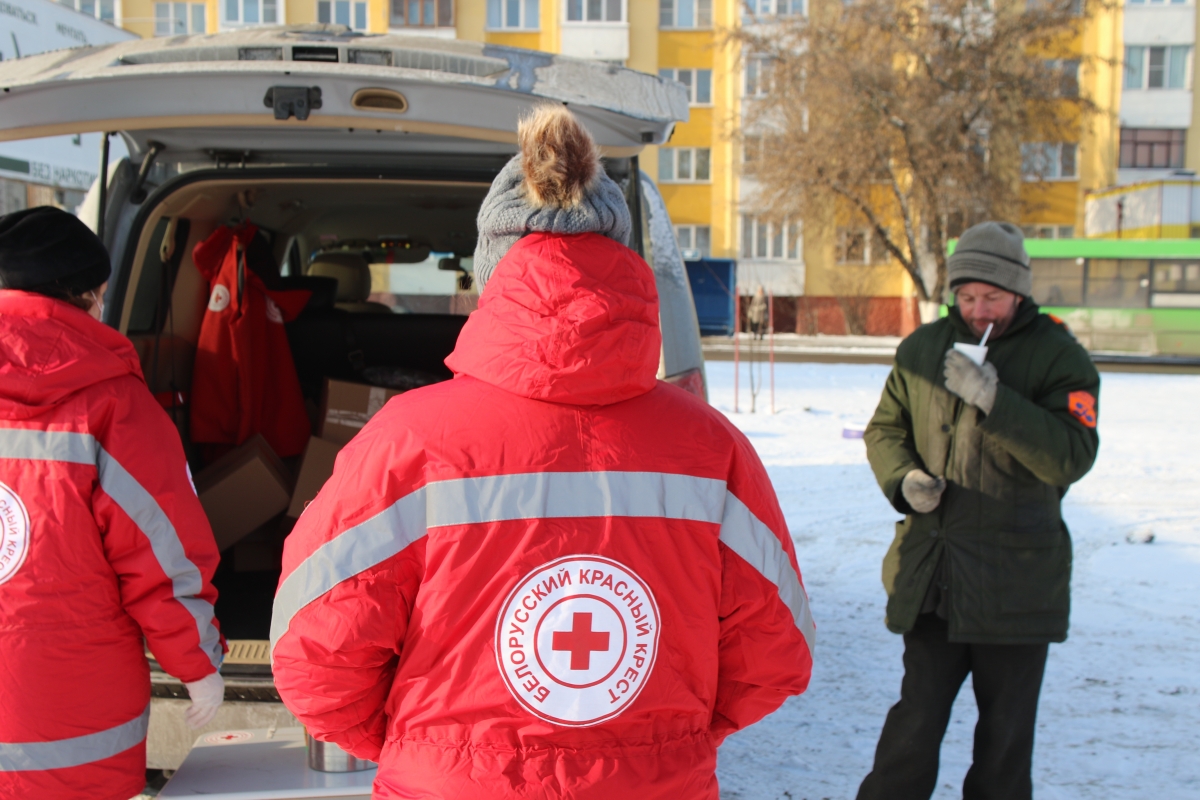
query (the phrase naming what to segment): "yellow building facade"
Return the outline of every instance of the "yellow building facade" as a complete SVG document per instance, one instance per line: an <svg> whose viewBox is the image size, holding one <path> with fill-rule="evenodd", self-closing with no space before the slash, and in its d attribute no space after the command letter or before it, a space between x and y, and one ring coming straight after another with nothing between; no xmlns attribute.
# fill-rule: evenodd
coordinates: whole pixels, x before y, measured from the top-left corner
<svg viewBox="0 0 1200 800"><path fill-rule="evenodd" d="M889 307L874 332L900 332L915 325L915 289L905 270L872 250L869 234L840 227L836 219L778 223L742 213L754 189L739 176L740 150L732 137L745 98L765 89L758 63L723 44L724 32L752 20L769 24L773 18L806 14L809 0L200 0L196 2L156 2L152 0L63 0L111 16L113 22L143 36L222 31L257 25L323 23L343 24L366 33L398 33L473 40L609 61L676 79L688 87L691 98L689 121L679 124L668 146L646 148L640 167L659 183L685 254L739 259L739 284L744 293L763 285L777 296L810 298L796 303L796 329L809 331L843 327L829 303L845 294L872 296ZM1080 71L1079 86L1099 102L1105 113L1081 130L1078 143L1043 143L1042 152L1055 157L1057 173L1042 185L1025 187L1031 211L1021 222L1032 236L1082 236L1085 193L1115 183L1120 82L1117 65L1122 49L1120 6L1107 6L1090 17L1071 47L1085 65ZM779 321L790 328L790 313Z"/></svg>
<svg viewBox="0 0 1200 800"><path fill-rule="evenodd" d="M1022 194L1027 209L1022 224L1028 236L1038 238L1075 238L1084 236L1086 199L1087 194L1116 183L1120 140L1120 113L1124 40L1123 31L1123 6L1119 3L1096 7L1073 39L1065 43L1067 61L1077 64L1079 92L1094 101L1099 112L1081 127L1078 141L1058 143L1028 143L1025 148L1041 148L1034 155L1041 163L1044 181L1027 183Z"/></svg>

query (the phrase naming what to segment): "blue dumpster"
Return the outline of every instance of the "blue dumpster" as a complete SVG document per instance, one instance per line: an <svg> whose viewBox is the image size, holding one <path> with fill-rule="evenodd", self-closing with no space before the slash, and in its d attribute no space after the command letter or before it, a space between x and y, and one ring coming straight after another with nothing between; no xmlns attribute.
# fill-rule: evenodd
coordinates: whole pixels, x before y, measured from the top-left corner
<svg viewBox="0 0 1200 800"><path fill-rule="evenodd" d="M729 259L710 259L685 262L698 317L701 334L705 336L732 336L735 330L736 308L735 298L736 284L736 261Z"/></svg>

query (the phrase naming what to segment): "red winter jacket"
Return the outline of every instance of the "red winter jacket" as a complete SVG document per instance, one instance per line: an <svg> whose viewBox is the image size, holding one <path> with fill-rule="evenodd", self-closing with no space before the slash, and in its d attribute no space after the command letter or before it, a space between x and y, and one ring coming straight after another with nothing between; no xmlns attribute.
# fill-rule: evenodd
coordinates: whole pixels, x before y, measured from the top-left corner
<svg viewBox="0 0 1200 800"><path fill-rule="evenodd" d="M22 291L2 290L0 302L0 798L127 800L145 787L145 746L151 690L142 637L165 670L184 682L196 681L215 671L225 649L212 612L217 595L210 581L219 559L211 530L190 482L178 433L147 389L130 340L67 303Z"/></svg>
<svg viewBox="0 0 1200 800"><path fill-rule="evenodd" d="M259 432L280 457L300 455L310 436L310 424L283 323L300 314L312 293L305 291L271 291L246 263L247 249L258 228L248 222L237 229L221 227L194 248L193 261L210 286L210 297L201 327L193 371L190 424L192 442L223 445L240 445Z"/></svg>
<svg viewBox="0 0 1200 800"><path fill-rule="evenodd" d="M339 455L334 473L287 540L272 626L274 676L283 700L314 735L381 764L374 790L377 798L717 798L716 749L726 735L753 723L808 686L813 625L784 519L765 471L748 441L720 414L686 392L655 380L660 348L657 296L650 268L633 251L597 234L566 236L532 234L520 240L500 263L448 361L457 378L393 398Z"/></svg>

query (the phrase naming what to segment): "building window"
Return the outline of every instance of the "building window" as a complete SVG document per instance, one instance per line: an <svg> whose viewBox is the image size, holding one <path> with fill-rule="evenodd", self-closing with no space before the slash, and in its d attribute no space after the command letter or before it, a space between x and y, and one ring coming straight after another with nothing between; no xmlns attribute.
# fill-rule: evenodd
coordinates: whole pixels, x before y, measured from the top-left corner
<svg viewBox="0 0 1200 800"><path fill-rule="evenodd" d="M676 225L675 230L678 244L684 259L693 260L710 257L711 253L711 228L707 225Z"/></svg>
<svg viewBox="0 0 1200 800"><path fill-rule="evenodd" d="M1160 292L1174 292L1193 293L1200 292L1200 262L1168 262L1156 261L1154 265L1153 282L1154 290Z"/></svg>
<svg viewBox="0 0 1200 800"><path fill-rule="evenodd" d="M798 260L801 245L801 229L799 223L785 221L781 222L764 220L750 215L741 215L742 229L741 258L748 260Z"/></svg>
<svg viewBox="0 0 1200 800"><path fill-rule="evenodd" d="M115 24L115 10L116 0L58 0L61 4L87 15L94 17L110 24Z"/></svg>
<svg viewBox="0 0 1200 800"><path fill-rule="evenodd" d="M566 0L566 22L624 22L624 0Z"/></svg>
<svg viewBox="0 0 1200 800"><path fill-rule="evenodd" d="M1073 179L1077 178L1077 167L1076 163L1077 145L1073 143L1025 143L1021 145L1022 163L1022 172L1026 180Z"/></svg>
<svg viewBox="0 0 1200 800"><path fill-rule="evenodd" d="M394 28L407 27L450 27L454 26L453 0L391 0L390 26Z"/></svg>
<svg viewBox="0 0 1200 800"><path fill-rule="evenodd" d="M840 264L867 264L867 231L862 229L838 228L836 246L836 262Z"/></svg>
<svg viewBox="0 0 1200 800"><path fill-rule="evenodd" d="M663 148L659 149L659 162L658 179L660 183L707 182L711 180L711 148Z"/></svg>
<svg viewBox="0 0 1200 800"><path fill-rule="evenodd" d="M494 30L515 29L534 30L539 29L539 15L540 5L539 0L487 0L487 28Z"/></svg>
<svg viewBox="0 0 1200 800"><path fill-rule="evenodd" d="M748 23L768 17L787 16L804 16L806 12L806 0L745 0L744 7L743 22Z"/></svg>
<svg viewBox="0 0 1200 800"><path fill-rule="evenodd" d="M660 0L660 28L712 28L712 0Z"/></svg>
<svg viewBox="0 0 1200 800"><path fill-rule="evenodd" d="M1126 46L1125 51L1124 89L1141 89L1144 85L1144 47L1136 46Z"/></svg>
<svg viewBox="0 0 1200 800"><path fill-rule="evenodd" d="M1075 230L1074 226L1066 225L1027 225L1022 227L1023 232L1026 238L1035 239L1071 239L1075 238Z"/></svg>
<svg viewBox="0 0 1200 800"><path fill-rule="evenodd" d="M317 7L317 18L318 23L343 25L356 30L365 31L368 27L367 3L362 1L356 2L349 0L318 0Z"/></svg>
<svg viewBox="0 0 1200 800"><path fill-rule="evenodd" d="M1143 129L1121 128L1120 135L1119 168L1180 168L1184 167L1186 129Z"/></svg>
<svg viewBox="0 0 1200 800"><path fill-rule="evenodd" d="M1047 67L1053 71L1060 73L1059 88L1059 95L1065 97L1078 97L1079 93L1079 82L1078 84L1080 61L1072 59L1046 60Z"/></svg>
<svg viewBox="0 0 1200 800"><path fill-rule="evenodd" d="M194 34L202 34L206 32L206 6L202 3L171 2L167 3L158 2L154 4L155 22L155 37Z"/></svg>
<svg viewBox="0 0 1200 800"><path fill-rule="evenodd" d="M1178 46L1127 46L1125 50L1125 66L1124 89L1190 89L1190 82L1192 47L1187 45Z"/></svg>
<svg viewBox="0 0 1200 800"><path fill-rule="evenodd" d="M233 25L279 24L278 4L278 0L224 0L224 22Z"/></svg>
<svg viewBox="0 0 1200 800"><path fill-rule="evenodd" d="M835 242L835 256L837 264L864 265L887 264L891 256L881 238L872 228L838 227Z"/></svg>
<svg viewBox="0 0 1200 800"><path fill-rule="evenodd" d="M712 101L712 69L659 69L660 77L677 81L683 84L687 90L690 105L710 105Z"/></svg>
<svg viewBox="0 0 1200 800"><path fill-rule="evenodd" d="M745 96L750 98L765 97L769 91L771 59L767 56L751 55L746 58L745 69Z"/></svg>

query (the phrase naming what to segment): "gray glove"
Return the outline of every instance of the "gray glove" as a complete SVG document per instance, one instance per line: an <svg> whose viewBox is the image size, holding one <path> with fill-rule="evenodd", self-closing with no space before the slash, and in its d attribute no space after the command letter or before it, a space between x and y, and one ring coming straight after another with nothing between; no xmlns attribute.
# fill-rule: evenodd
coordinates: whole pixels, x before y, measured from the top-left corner
<svg viewBox="0 0 1200 800"><path fill-rule="evenodd" d="M939 506L941 496L946 487L946 479L939 477L935 478L917 467L906 474L902 481L901 490L903 497L914 510L919 513L930 513Z"/></svg>
<svg viewBox="0 0 1200 800"><path fill-rule="evenodd" d="M952 349L945 354L944 371L946 386L948 390L986 413L990 413L995 400L998 383L997 371L993 364L985 361L982 366L978 365L967 356L959 351Z"/></svg>

